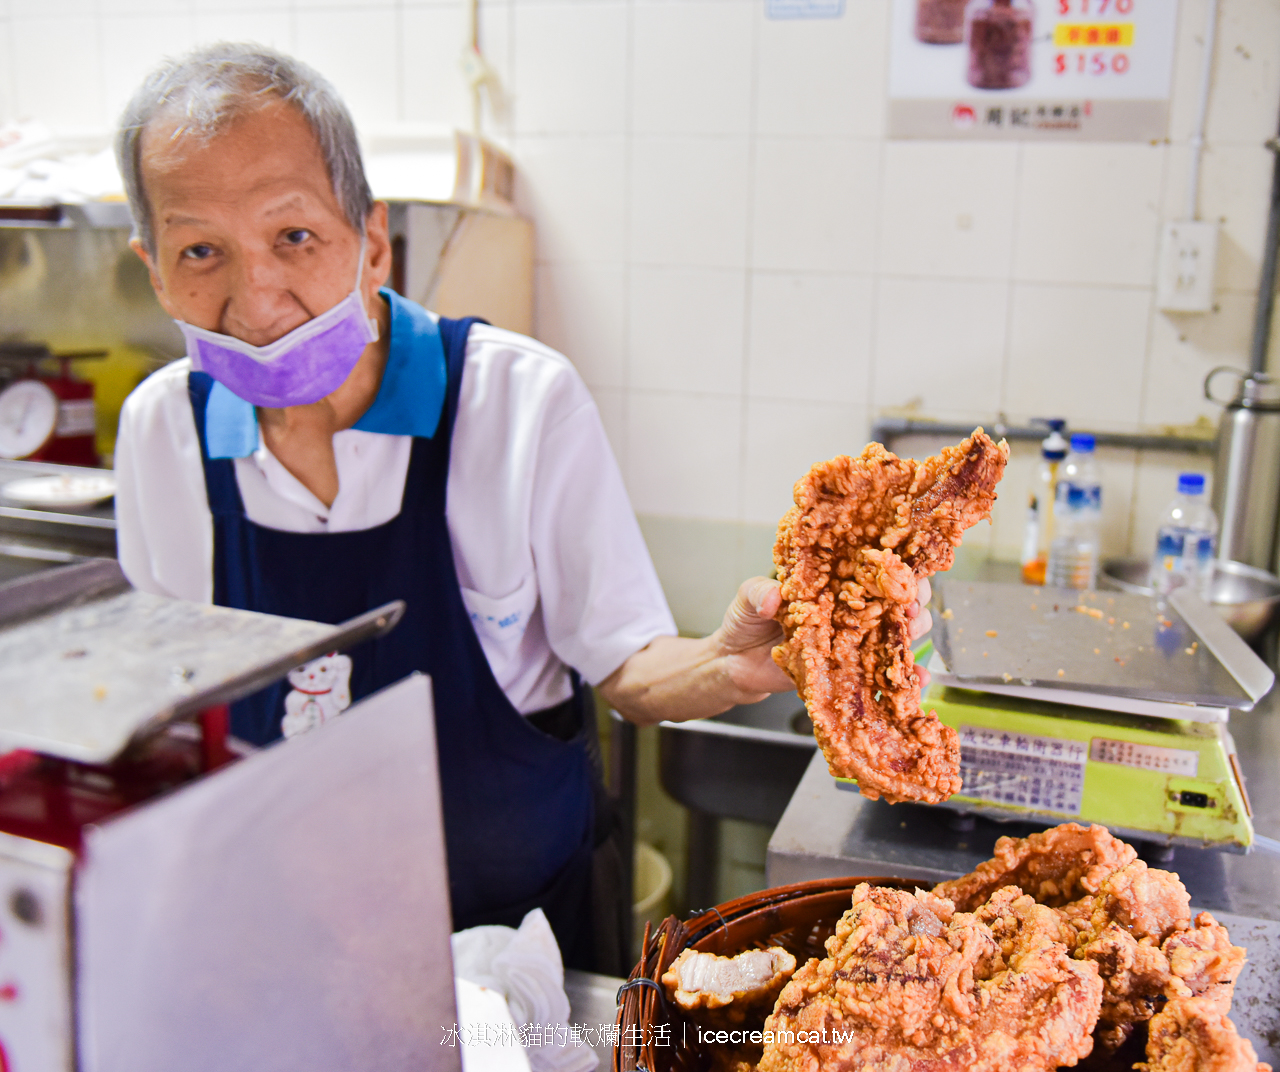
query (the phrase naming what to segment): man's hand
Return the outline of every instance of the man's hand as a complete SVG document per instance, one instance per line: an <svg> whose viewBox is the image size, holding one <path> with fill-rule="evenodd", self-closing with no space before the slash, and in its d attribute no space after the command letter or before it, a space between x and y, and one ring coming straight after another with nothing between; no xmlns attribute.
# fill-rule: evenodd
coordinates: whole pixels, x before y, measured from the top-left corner
<svg viewBox="0 0 1280 1072"><path fill-rule="evenodd" d="M782 602L779 582L758 576L742 583L720 626L712 635L699 640L676 637L660 637L632 656L598 687L610 704L631 721L644 725L664 720L683 721L713 716L737 704L756 702L773 693L793 690L794 682L772 661L771 650L784 636L775 617ZM911 639L916 640L931 628L932 618L924 607L931 595L928 580L919 581L918 602L906 611L912 620ZM928 684L929 674L917 666L922 687Z"/></svg>
<svg viewBox="0 0 1280 1072"><path fill-rule="evenodd" d="M770 694L794 689L791 678L772 660L771 649L783 640L783 630L775 618L781 603L781 591L778 581L756 576L742 583L719 628L710 638L719 656L726 660L726 667L735 686L745 697L737 702L756 702Z"/></svg>
<svg viewBox="0 0 1280 1072"><path fill-rule="evenodd" d="M789 676L772 660L771 651L783 638L782 629L775 619L782 601L780 583L763 577L756 577L743 582L733 602L726 612L721 626L711 637L727 661L729 672L737 688L752 697L737 702L757 702L770 694L796 688ZM912 619L910 635L913 643L932 629L932 617L926 606L931 598L930 582L925 578L918 581L918 601L907 608L907 616ZM918 670L922 688L929 684L929 673L922 666Z"/></svg>

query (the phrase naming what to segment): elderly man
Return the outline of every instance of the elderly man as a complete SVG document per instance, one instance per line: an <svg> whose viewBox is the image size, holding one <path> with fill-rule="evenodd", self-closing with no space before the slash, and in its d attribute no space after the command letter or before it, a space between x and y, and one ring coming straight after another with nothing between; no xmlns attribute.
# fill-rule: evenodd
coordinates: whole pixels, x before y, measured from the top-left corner
<svg viewBox="0 0 1280 1072"><path fill-rule="evenodd" d="M123 116L116 149L138 231L132 246L147 265L157 297L184 332L188 356L151 376L131 395L122 415L117 457L120 559L131 581L144 591L335 623L397 597L409 607L397 630L374 642L235 706L232 732L263 745L416 670L432 675L454 924L515 923L535 905L546 910L568 964L592 965L592 856L601 839L593 801L598 782L589 756L589 682L637 724L704 717L792 686L768 655L777 638L778 585L760 577L743 584L720 629L706 639L678 639L592 400L568 361L535 341L475 321L438 318L383 287L391 266L386 205L371 198L350 116L327 82L289 57L252 47L218 45L166 64L146 80Z"/></svg>

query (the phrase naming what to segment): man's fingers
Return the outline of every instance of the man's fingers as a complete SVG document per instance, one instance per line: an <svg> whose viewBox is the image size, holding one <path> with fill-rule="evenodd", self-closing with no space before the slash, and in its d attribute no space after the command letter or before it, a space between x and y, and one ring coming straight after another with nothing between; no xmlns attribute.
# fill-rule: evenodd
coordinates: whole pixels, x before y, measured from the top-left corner
<svg viewBox="0 0 1280 1072"><path fill-rule="evenodd" d="M931 613L926 609L921 609L916 616L912 619L910 629L910 634L912 641L917 640L922 636L929 632L932 627L932 620Z"/></svg>
<svg viewBox="0 0 1280 1072"><path fill-rule="evenodd" d="M928 605L931 600L931 587L928 578L923 578L918 581L917 592L917 601L920 607L924 607Z"/></svg>

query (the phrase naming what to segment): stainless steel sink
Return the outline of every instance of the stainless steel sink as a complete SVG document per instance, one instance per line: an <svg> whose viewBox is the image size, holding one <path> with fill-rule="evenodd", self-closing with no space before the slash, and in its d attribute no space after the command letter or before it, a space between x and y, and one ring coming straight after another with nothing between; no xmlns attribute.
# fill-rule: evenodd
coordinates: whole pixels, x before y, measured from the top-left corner
<svg viewBox="0 0 1280 1072"><path fill-rule="evenodd" d="M780 819L816 747L807 713L797 693L776 694L759 703L739 706L713 718L683 723L662 723L659 728L660 769L663 788L680 803L714 816L774 824Z"/></svg>
<svg viewBox="0 0 1280 1072"><path fill-rule="evenodd" d="M690 810L687 850L687 898L691 907L716 903L720 818L730 818L775 826L783 814L817 746L803 702L795 692L775 695L759 703L737 706L714 718L682 723L660 723L659 730L660 780L667 793Z"/></svg>

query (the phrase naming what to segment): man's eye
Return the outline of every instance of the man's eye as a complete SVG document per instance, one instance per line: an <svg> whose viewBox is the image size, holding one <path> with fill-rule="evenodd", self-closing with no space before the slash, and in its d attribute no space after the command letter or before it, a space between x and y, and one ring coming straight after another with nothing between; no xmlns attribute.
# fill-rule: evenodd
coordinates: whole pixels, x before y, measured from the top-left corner
<svg viewBox="0 0 1280 1072"><path fill-rule="evenodd" d="M182 255L185 259L200 260L207 259L213 255L214 251L213 247L207 244L200 243L190 246L183 250Z"/></svg>
<svg viewBox="0 0 1280 1072"><path fill-rule="evenodd" d="M284 233L284 239L288 244L295 245L301 245L312 236L310 230L300 229L292 229Z"/></svg>

